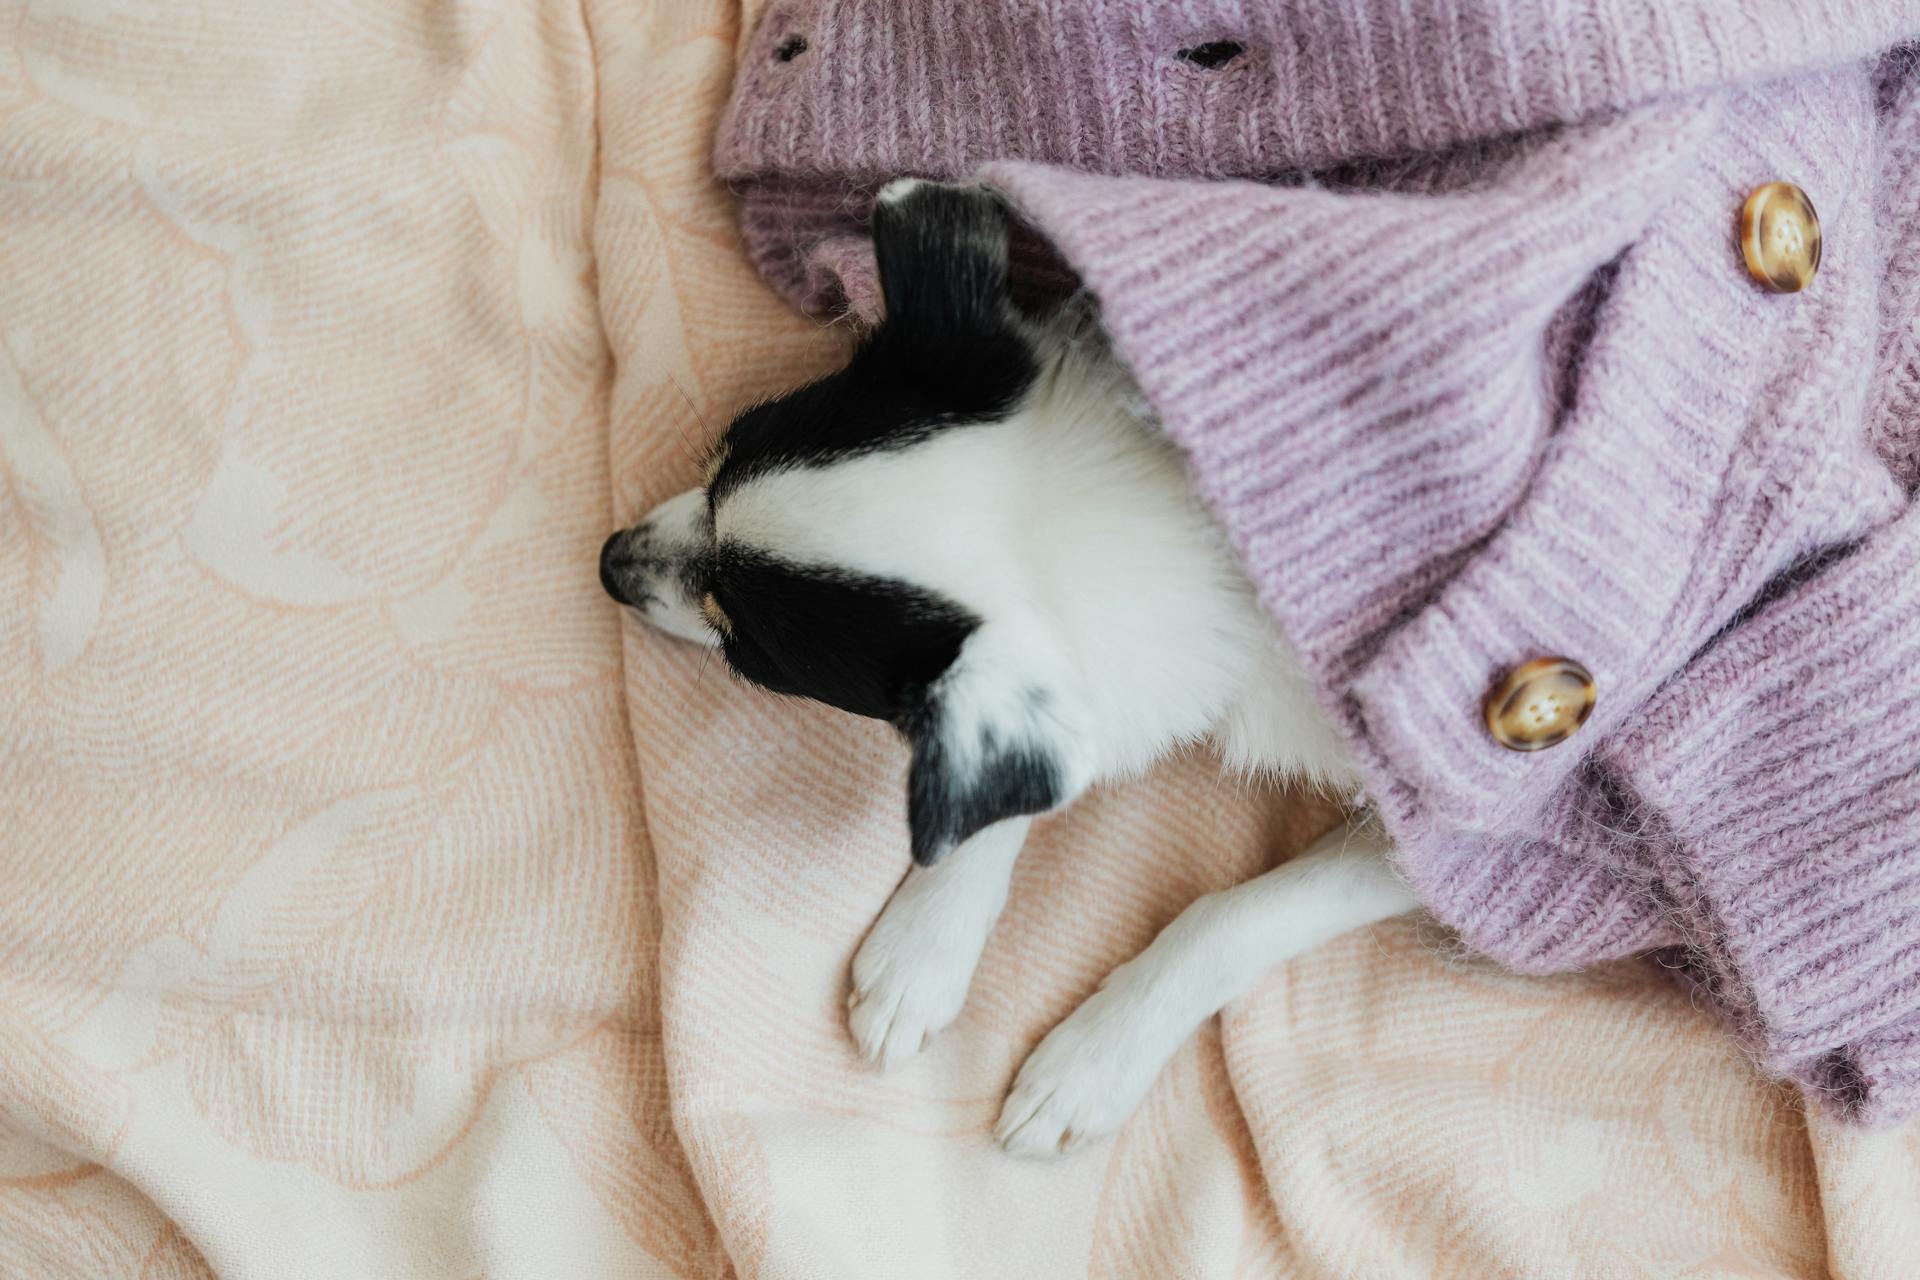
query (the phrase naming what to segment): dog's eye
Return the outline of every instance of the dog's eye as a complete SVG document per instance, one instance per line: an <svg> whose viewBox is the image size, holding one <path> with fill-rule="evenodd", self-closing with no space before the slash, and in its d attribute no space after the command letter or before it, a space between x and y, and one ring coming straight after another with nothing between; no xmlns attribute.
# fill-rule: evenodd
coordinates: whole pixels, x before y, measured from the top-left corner
<svg viewBox="0 0 1920 1280"><path fill-rule="evenodd" d="M808 50L808 44L805 38L799 35L792 35L775 48L774 55L779 62L790 62Z"/></svg>
<svg viewBox="0 0 1920 1280"><path fill-rule="evenodd" d="M733 627L730 619L720 605L712 590L702 594L700 602L701 610L704 618L713 629L722 636L730 638L733 634Z"/></svg>

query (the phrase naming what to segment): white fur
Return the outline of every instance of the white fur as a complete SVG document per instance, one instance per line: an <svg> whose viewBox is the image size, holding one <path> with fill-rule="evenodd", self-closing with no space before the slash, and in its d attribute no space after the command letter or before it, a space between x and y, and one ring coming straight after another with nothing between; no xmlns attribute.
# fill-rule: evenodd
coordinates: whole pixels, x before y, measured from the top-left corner
<svg viewBox="0 0 1920 1280"><path fill-rule="evenodd" d="M902 178L891 181L878 192L876 199L879 204L896 205L905 200L912 192L926 184L925 180L913 178Z"/></svg>
<svg viewBox="0 0 1920 1280"><path fill-rule="evenodd" d="M1418 903L1386 862L1387 844L1375 828L1340 827L1301 856L1239 886L1198 899L1160 933L1146 950L1111 973L1098 990L1049 1033L1024 1062L1001 1114L994 1135L1010 1152L1048 1156L1118 1129L1136 1107L1167 1060L1204 1020L1242 993L1262 971L1348 931L1415 908Z"/></svg>
<svg viewBox="0 0 1920 1280"><path fill-rule="evenodd" d="M1133 775L1181 744L1211 737L1231 768L1301 776L1352 796L1356 777L1335 732L1316 707L1308 681L1256 597L1215 523L1187 485L1179 452L1164 438L1083 313L1034 334L1045 372L1006 421L944 429L920 445L752 478L727 496L709 533L699 490L665 503L648 521L670 539L722 538L800 562L906 581L958 602L983 620L941 682L943 727L960 755L985 729L1046 737L1060 756L1069 800L1093 782ZM1043 1041L1022 1067L995 1134L1016 1153L1049 1153L1118 1128L1185 1037L1269 966L1347 930L1414 908L1416 900L1388 867L1381 838L1342 830L1307 854L1233 890L1200 899ZM912 868L856 954L848 1017L861 1053L882 1067L897 1066L956 1016L1006 891L1028 819L989 826L932 868ZM675 634L711 640L697 603L665 592L646 617ZM1036 687L1049 693L1042 713L1028 694Z"/></svg>
<svg viewBox="0 0 1920 1280"><path fill-rule="evenodd" d="M707 522L707 500L703 489L685 491L655 508L642 524L664 557L682 560L711 537ZM700 603L674 575L664 575L652 582L653 595L639 610L648 623L669 634L711 647L718 645L718 638L701 611Z"/></svg>
<svg viewBox="0 0 1920 1280"><path fill-rule="evenodd" d="M958 1015L980 954L1004 904L1013 867L1031 820L1019 817L986 828L933 868L914 868L891 898L855 957L848 1017L857 1044L869 1060L886 1069L918 1052L932 1034L944 1028Z"/></svg>

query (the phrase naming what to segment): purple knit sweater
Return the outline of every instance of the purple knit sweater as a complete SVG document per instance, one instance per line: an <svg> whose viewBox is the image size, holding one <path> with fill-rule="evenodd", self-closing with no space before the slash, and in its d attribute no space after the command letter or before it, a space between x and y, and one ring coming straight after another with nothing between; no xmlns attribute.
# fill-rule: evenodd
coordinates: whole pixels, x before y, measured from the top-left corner
<svg viewBox="0 0 1920 1280"><path fill-rule="evenodd" d="M1920 6L1881 0L1565 0L1523 5L1507 0L847 0L774 6L750 42L717 150L718 173L742 192L748 246L770 282L806 308L869 310L875 291L863 224L875 186L896 175L979 176L1001 188L1099 301L1106 325L1350 743L1418 892L1476 948L1521 971L1544 972L1652 952L1721 1008L1762 1065L1848 1117L1883 1122L1920 1110L1920 521L1909 496L1920 474L1920 68L1891 47L1920 33ZM1591 721L1563 748L1514 754L1489 738L1481 703L1502 672L1547 653L1578 659L1601 691ZM1803 187L1823 219L1825 261L1804 293L1766 294L1745 272L1733 231L1746 193L1777 178Z"/></svg>

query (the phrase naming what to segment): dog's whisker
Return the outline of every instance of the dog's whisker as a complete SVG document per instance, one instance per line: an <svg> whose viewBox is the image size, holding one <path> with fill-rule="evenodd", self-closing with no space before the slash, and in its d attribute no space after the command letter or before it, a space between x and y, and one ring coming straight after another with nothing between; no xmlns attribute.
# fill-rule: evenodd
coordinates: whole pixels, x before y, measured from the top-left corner
<svg viewBox="0 0 1920 1280"><path fill-rule="evenodd" d="M669 371L667 375L668 380L680 396L695 420L710 438L713 434L711 428L698 406L690 395L674 375ZM711 444L704 449L697 445L687 433L683 425L675 421L676 428L687 448L691 460L698 464L703 463L711 449Z"/></svg>
<svg viewBox="0 0 1920 1280"><path fill-rule="evenodd" d="M678 380L672 373L668 371L667 376L669 381L680 395L697 422L705 429L710 430L710 425L700 411L696 403Z"/></svg>

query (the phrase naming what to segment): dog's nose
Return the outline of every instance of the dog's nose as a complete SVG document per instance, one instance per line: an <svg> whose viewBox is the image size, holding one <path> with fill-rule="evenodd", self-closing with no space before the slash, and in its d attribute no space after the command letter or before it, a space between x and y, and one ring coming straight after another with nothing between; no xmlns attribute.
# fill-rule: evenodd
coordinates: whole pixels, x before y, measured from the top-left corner
<svg viewBox="0 0 1920 1280"><path fill-rule="evenodd" d="M601 583L608 595L621 605L631 606L633 602L620 589L617 571L628 561L624 551L625 531L620 531L612 535L603 546L599 560L599 571Z"/></svg>

